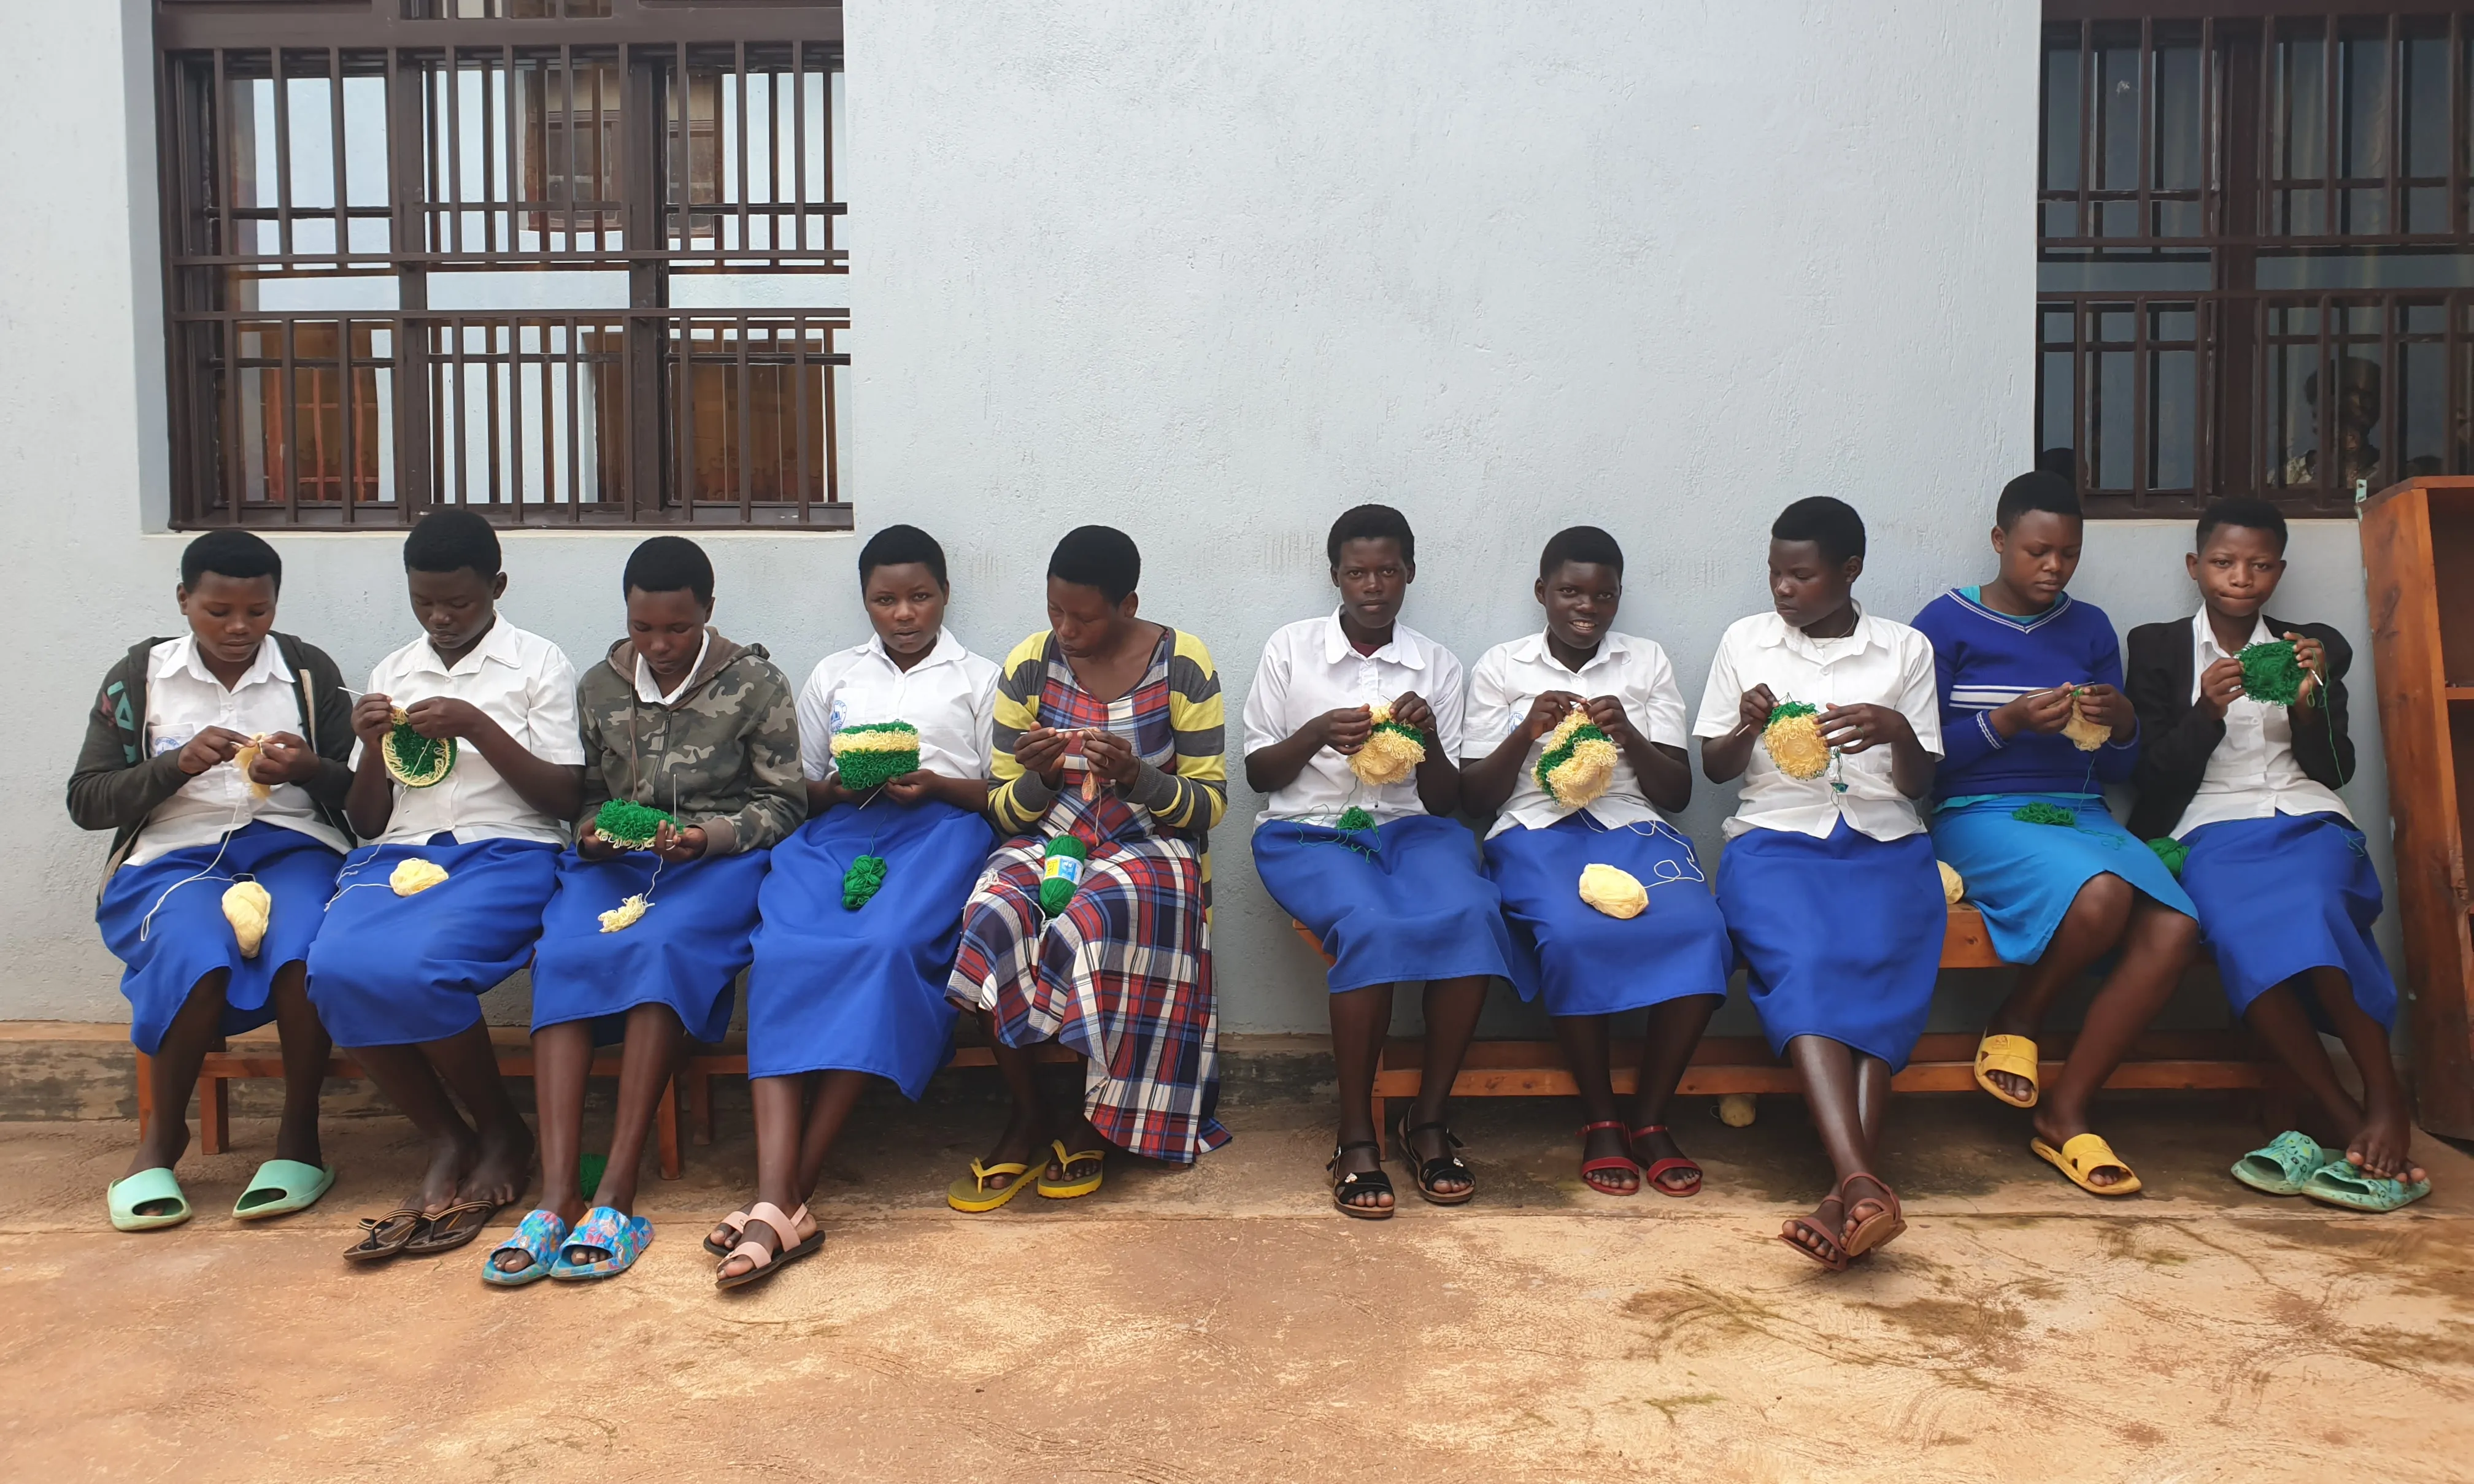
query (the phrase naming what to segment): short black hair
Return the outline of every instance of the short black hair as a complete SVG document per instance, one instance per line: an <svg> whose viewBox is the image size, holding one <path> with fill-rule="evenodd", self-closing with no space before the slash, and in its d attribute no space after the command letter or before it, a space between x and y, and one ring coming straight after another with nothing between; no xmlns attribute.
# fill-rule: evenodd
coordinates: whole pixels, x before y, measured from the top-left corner
<svg viewBox="0 0 2474 1484"><path fill-rule="evenodd" d="M893 524L877 531L863 546L858 559L859 575L863 586L872 571L882 566L918 564L926 566L941 591L950 591L945 554L940 545L923 529L908 524Z"/></svg>
<svg viewBox="0 0 2474 1484"><path fill-rule="evenodd" d="M1568 563L1612 567L1620 577L1624 567L1624 558L1619 545L1610 533L1596 526L1579 525L1563 529L1552 536L1542 549L1540 564L1540 577L1552 576L1558 568Z"/></svg>
<svg viewBox="0 0 2474 1484"><path fill-rule="evenodd" d="M2268 500L2253 497L2232 497L2216 499L2206 506L2196 522L2195 548L2204 548L2211 532L2220 526L2229 525L2257 529L2270 534L2280 554L2287 547L2289 534L2286 518Z"/></svg>
<svg viewBox="0 0 2474 1484"><path fill-rule="evenodd" d="M1099 589L1111 604L1119 604L1138 588L1141 567L1140 551L1130 537L1116 528L1103 525L1084 525L1071 530L1056 544L1046 575L1077 585Z"/></svg>
<svg viewBox="0 0 2474 1484"><path fill-rule="evenodd" d="M1787 506L1774 522L1770 533L1774 541L1815 543L1825 559L1836 565L1865 555L1867 547L1866 530L1859 515L1849 503L1831 497L1816 496L1800 499Z"/></svg>
<svg viewBox="0 0 2474 1484"><path fill-rule="evenodd" d="M226 528L202 534L186 546L182 556L181 578L182 588L194 591L208 572L234 579L269 578L273 589L279 593L282 568L280 557L272 545L252 531Z"/></svg>
<svg viewBox="0 0 2474 1484"><path fill-rule="evenodd" d="M2039 470L2015 477L2003 487L1997 503L1997 524L2005 531L2013 528L2025 514L2036 511L2051 513L2074 519L2083 519L2083 510L2078 495L2071 482L2053 472Z"/></svg>
<svg viewBox="0 0 2474 1484"><path fill-rule="evenodd" d="M690 590L701 605L712 605L716 579L710 559L697 544L682 536L663 535L647 539L636 547L626 562L622 578L622 593L641 590L651 594Z"/></svg>
<svg viewBox="0 0 2474 1484"><path fill-rule="evenodd" d="M1335 569L1339 567L1343 546L1350 540L1390 540L1395 542L1403 563L1415 566L1415 537L1409 523L1400 511L1388 505L1369 503L1352 507L1340 515L1330 529L1326 544L1328 564Z"/></svg>
<svg viewBox="0 0 2474 1484"><path fill-rule="evenodd" d="M484 517L467 508L448 507L430 511L414 525L403 546L404 570L440 573L469 569L486 581L501 572L501 547L494 529Z"/></svg>

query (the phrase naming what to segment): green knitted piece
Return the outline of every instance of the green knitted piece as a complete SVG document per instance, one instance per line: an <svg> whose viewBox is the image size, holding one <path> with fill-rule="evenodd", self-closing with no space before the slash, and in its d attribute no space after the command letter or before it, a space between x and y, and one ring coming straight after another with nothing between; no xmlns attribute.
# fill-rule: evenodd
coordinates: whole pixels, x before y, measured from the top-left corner
<svg viewBox="0 0 2474 1484"><path fill-rule="evenodd" d="M615 798L604 803L595 815L594 829L602 838L625 849L643 849L652 844L661 824L677 825L676 819L667 813L629 801Z"/></svg>
<svg viewBox="0 0 2474 1484"><path fill-rule="evenodd" d="M446 778L457 756L455 740L424 738L408 723L395 723L383 744L382 760L390 775L397 781L410 788L427 788Z"/></svg>
<svg viewBox="0 0 2474 1484"><path fill-rule="evenodd" d="M861 793L919 768L919 751L916 727L898 720L844 727L834 734L832 751L842 787ZM909 744L887 749L865 746L864 742L891 736Z"/></svg>
<svg viewBox="0 0 2474 1484"><path fill-rule="evenodd" d="M2071 827L2076 824L2075 811L2039 801L2027 804L2013 811L2012 817L2032 824Z"/></svg>
<svg viewBox="0 0 2474 1484"><path fill-rule="evenodd" d="M1065 910L1080 883L1084 865L1088 858L1088 847L1078 838L1069 834L1051 839L1045 847L1043 876L1039 895L1042 913L1053 917Z"/></svg>
<svg viewBox="0 0 2474 1484"><path fill-rule="evenodd" d="M2170 838L2156 838L2147 842L2173 876L2179 878L2190 852L2186 843Z"/></svg>
<svg viewBox="0 0 2474 1484"><path fill-rule="evenodd" d="M2291 706L2299 698L2306 672L2296 658L2296 645L2292 641L2274 641L2247 645L2237 657L2244 674L2244 693L2249 698L2268 705Z"/></svg>
<svg viewBox="0 0 2474 1484"><path fill-rule="evenodd" d="M1813 705L1797 701L1786 701L1779 704L1772 709L1764 724L1765 728L1782 720L1797 717L1818 715L1819 709Z"/></svg>
<svg viewBox="0 0 2474 1484"><path fill-rule="evenodd" d="M856 911L864 906L880 889L885 877L888 864L885 858L873 855L861 855L855 859L843 877L843 904L847 910Z"/></svg>

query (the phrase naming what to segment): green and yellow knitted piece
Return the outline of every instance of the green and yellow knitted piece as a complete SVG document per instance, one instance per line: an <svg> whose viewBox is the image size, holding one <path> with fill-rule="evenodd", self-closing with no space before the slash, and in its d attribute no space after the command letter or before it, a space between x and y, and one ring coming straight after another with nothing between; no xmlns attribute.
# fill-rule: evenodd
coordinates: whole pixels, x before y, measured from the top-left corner
<svg viewBox="0 0 2474 1484"><path fill-rule="evenodd" d="M1534 772L1538 782L1557 803L1570 810L1585 807L1607 791L1619 755L1615 745L1601 729L1589 721L1586 709L1576 706L1542 741L1542 751Z"/></svg>
<svg viewBox="0 0 2474 1484"><path fill-rule="evenodd" d="M2273 641L2247 645L2236 656L2244 675L2244 693L2249 698L2269 705L2290 706L2298 701L2307 672L2297 660L2295 644L2291 641Z"/></svg>
<svg viewBox="0 0 2474 1484"><path fill-rule="evenodd" d="M1371 706L1372 729L1366 744L1346 760L1354 775L1369 786L1381 787L1408 779L1426 759L1423 736L1417 729L1394 719L1389 703Z"/></svg>
<svg viewBox="0 0 2474 1484"><path fill-rule="evenodd" d="M862 855L856 858L845 873L843 880L843 904L846 910L856 911L866 905L881 888L889 865L884 857L873 855Z"/></svg>
<svg viewBox="0 0 2474 1484"><path fill-rule="evenodd" d="M653 843L660 826L667 823L676 827L678 820L667 813L626 800L614 798L604 803L597 812L594 822L596 833L613 844L631 850L646 848Z"/></svg>
<svg viewBox="0 0 2474 1484"><path fill-rule="evenodd" d="M393 727L381 745L381 760L389 775L397 782L414 789L431 787L446 777L455 762L457 747L455 740L424 738L408 724L406 713L400 707L392 713Z"/></svg>
<svg viewBox="0 0 2474 1484"><path fill-rule="evenodd" d="M833 733L830 746L843 788L855 791L866 791L919 768L920 748L918 732L912 724L899 720L849 726Z"/></svg>
<svg viewBox="0 0 2474 1484"><path fill-rule="evenodd" d="M1831 766L1831 750L1822 736L1817 723L1818 708L1805 702L1785 701L1773 708L1761 733L1761 742L1776 766L1789 777L1807 781L1820 777Z"/></svg>
<svg viewBox="0 0 2474 1484"><path fill-rule="evenodd" d="M2158 838L2146 841L2172 875L2179 877L2190 853L2188 845L2181 841L2171 838Z"/></svg>

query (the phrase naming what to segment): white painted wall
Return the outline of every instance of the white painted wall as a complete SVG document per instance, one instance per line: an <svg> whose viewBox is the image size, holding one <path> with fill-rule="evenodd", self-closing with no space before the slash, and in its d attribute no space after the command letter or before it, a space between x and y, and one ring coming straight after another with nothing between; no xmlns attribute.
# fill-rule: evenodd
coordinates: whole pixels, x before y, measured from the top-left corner
<svg viewBox="0 0 2474 1484"><path fill-rule="evenodd" d="M1724 623L1761 605L1765 525L1787 500L1817 492L1851 499L1872 524L1871 603L1904 618L1943 585L1981 578L1992 495L2030 459L2034 3L1466 6L1099 0L1080 6L870 0L848 12L855 491L864 525L908 519L939 533L956 559L955 627L991 655L1040 623L1040 572L1055 534L1086 520L1125 525L1147 548L1146 611L1206 638L1235 710L1268 631L1328 601L1322 536L1337 510L1365 499L1400 504L1419 526L1422 562L1409 620L1468 658L1531 625L1535 550L1554 527L1589 520L1615 531L1633 561L1625 627L1666 644L1694 700ZM84 704L108 661L133 638L169 630L178 537L160 533L164 454L143 9L0 3L34 47L0 190L87 205L27 216L0 245L0 508L34 548L17 565L19 760L0 780L18 848L0 854L2 1016L111 1020L124 1014L87 914L102 841L70 829L59 803ZM715 537L724 628L765 645L793 674L862 634L847 538ZM1219 983L1228 1030L1314 1030L1323 1023L1320 973L1253 880L1244 841L1258 801L1238 785L1220 845ZM382 538L288 537L284 625L328 646L352 673L405 636L396 547ZM614 634L623 537L521 536L510 541L510 616L590 657ZM2097 525L2078 591L2128 624L2188 611L2180 525ZM2364 629L2352 529L2305 530L2284 610ZM2367 767L2350 792L2369 819L2383 809L2374 716L2359 706ZM1729 799L1706 787L1685 822L1709 848Z"/></svg>

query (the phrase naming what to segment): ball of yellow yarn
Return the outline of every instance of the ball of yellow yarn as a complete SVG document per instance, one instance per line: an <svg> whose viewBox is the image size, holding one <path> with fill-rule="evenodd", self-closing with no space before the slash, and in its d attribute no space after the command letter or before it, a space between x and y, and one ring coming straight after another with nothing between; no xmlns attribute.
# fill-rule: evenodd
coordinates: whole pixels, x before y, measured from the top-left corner
<svg viewBox="0 0 2474 1484"><path fill-rule="evenodd" d="M1637 878L1618 867L1602 864L1592 864L1586 866L1579 879L1579 895L1586 904L1608 915L1621 919L1637 917L1648 905L1646 889Z"/></svg>
<svg viewBox="0 0 2474 1484"><path fill-rule="evenodd" d="M432 862L416 858L407 858L399 864L390 875L389 884L399 897L409 897L449 880L449 872Z"/></svg>
<svg viewBox="0 0 2474 1484"><path fill-rule="evenodd" d="M1751 1094L1734 1093L1721 1096L1716 1110L1721 1123L1733 1128L1750 1127L1757 1119L1757 1102Z"/></svg>
<svg viewBox="0 0 2474 1484"><path fill-rule="evenodd" d="M2069 739L2079 751L2093 751L2105 744L2111 737L2111 727L2089 720L2082 713L2080 693L2074 691L2069 718L2062 729L2062 735Z"/></svg>
<svg viewBox="0 0 2474 1484"><path fill-rule="evenodd" d="M643 894L626 897L618 907L599 913L600 933L607 934L621 931L643 917L650 905Z"/></svg>
<svg viewBox="0 0 2474 1484"><path fill-rule="evenodd" d="M1357 778L1370 787L1381 787L1408 779L1426 759L1423 742L1417 730L1394 719L1389 703L1377 703L1370 708L1373 727L1364 747L1348 757L1348 766Z"/></svg>
<svg viewBox="0 0 2474 1484"><path fill-rule="evenodd" d="M1794 779L1808 780L1820 777L1829 767L1831 755L1818 726L1816 708L1804 703L1786 702L1774 709L1761 736L1763 746L1779 769Z"/></svg>
<svg viewBox="0 0 2474 1484"><path fill-rule="evenodd" d="M237 944L244 958L255 959L259 952L270 921L272 902L270 893L255 881L234 882L222 896L221 903L223 912L233 931Z"/></svg>
<svg viewBox="0 0 2474 1484"><path fill-rule="evenodd" d="M1964 883L1959 874L1947 862L1936 862L1947 905L1954 906L1960 903L1964 895Z"/></svg>

